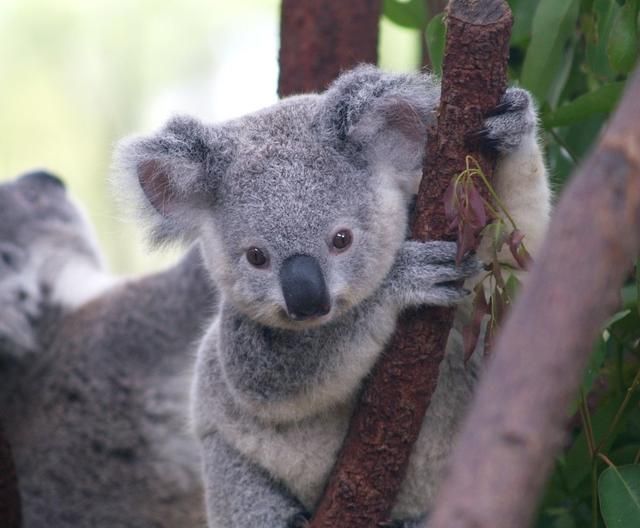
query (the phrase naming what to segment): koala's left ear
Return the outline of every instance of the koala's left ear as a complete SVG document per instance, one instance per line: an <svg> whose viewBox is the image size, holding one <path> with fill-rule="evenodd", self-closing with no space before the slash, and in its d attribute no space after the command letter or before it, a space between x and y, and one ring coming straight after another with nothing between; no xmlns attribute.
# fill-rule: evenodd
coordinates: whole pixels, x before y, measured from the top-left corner
<svg viewBox="0 0 640 528"><path fill-rule="evenodd" d="M428 125L435 119L434 113L439 100L439 86L436 80L428 74L398 74L386 73L371 65L362 65L338 77L324 94L325 101L320 116L323 134L339 148L345 147L365 156L368 162L392 173L400 186L415 187L415 177L421 173Z"/></svg>
<svg viewBox="0 0 640 528"><path fill-rule="evenodd" d="M208 127L193 118L179 117L173 119L155 135L124 139L116 148L115 161L117 193L127 200L134 198L134 207L150 224L150 238L155 244L178 239L190 241L198 237L199 212L215 203L220 180L233 158L234 144L222 128Z"/></svg>

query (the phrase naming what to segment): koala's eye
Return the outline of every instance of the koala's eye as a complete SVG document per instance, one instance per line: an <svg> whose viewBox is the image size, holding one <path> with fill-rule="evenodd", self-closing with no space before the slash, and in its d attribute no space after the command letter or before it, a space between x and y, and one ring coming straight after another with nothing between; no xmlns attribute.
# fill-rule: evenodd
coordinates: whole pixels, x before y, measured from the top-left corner
<svg viewBox="0 0 640 528"><path fill-rule="evenodd" d="M252 266L257 267L263 267L267 265L268 260L266 256L262 250L256 247L250 247L246 252L246 257L248 261Z"/></svg>
<svg viewBox="0 0 640 528"><path fill-rule="evenodd" d="M346 249L351 245L353 237L351 231L347 229L342 229L335 234L332 241L333 248L339 251L342 251Z"/></svg>

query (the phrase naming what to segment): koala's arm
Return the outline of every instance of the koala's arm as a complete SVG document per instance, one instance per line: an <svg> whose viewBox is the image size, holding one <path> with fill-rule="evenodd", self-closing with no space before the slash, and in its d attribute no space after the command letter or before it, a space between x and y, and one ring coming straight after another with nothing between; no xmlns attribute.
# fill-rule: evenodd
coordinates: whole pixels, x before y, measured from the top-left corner
<svg viewBox="0 0 640 528"><path fill-rule="evenodd" d="M456 283L472 276L482 268L480 262L473 257L465 258L459 266L455 264L456 250L456 242L435 241L427 242L405 241L396 256L392 269L385 279L379 293L382 297L385 304L389 303L399 311L408 308L424 305L450 306L461 300L468 293Z"/></svg>
<svg viewBox="0 0 640 528"><path fill-rule="evenodd" d="M551 209L551 192L547 173L538 139L537 119L534 106L530 96L525 90L512 88L506 92L500 107L502 111L485 120L485 135L498 150L499 156L493 180L494 188L508 212L524 235L524 243L531 254L535 255L546 232ZM491 236L482 240L478 252L481 259L487 261L491 259ZM504 246L499 255L500 261L514 265L514 260L508 248ZM506 225L510 228L510 221L504 217Z"/></svg>
<svg viewBox="0 0 640 528"><path fill-rule="evenodd" d="M245 458L221 439L218 434L212 433L203 438L203 457L207 515L209 528L226 528L231 527L254 528L291 528L302 527L308 517L302 505L294 498L277 482L263 470Z"/></svg>

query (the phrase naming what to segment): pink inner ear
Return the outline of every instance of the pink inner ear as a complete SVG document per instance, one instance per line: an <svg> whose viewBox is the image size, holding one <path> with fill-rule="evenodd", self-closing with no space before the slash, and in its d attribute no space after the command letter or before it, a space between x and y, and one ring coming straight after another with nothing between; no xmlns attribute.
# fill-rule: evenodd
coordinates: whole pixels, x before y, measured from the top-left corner
<svg viewBox="0 0 640 528"><path fill-rule="evenodd" d="M138 169L138 179L145 195L153 207L163 216L167 216L171 213L175 206L176 198L176 194L170 183L169 177L167 173L167 169L159 160L147 160L139 164Z"/></svg>

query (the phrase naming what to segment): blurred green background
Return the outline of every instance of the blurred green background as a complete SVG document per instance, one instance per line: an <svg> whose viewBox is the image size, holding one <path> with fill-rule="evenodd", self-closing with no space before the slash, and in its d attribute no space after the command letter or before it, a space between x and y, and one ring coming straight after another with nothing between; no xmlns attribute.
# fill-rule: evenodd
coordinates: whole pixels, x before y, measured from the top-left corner
<svg viewBox="0 0 640 528"><path fill-rule="evenodd" d="M111 269L122 274L160 268L176 257L179 251L150 252L132 221L120 212L107 181L113 144L127 134L151 131L175 113L188 113L209 121L225 120L276 102L279 0L136 0L1 0L0 5L0 32L4 39L0 51L0 181L9 179L31 168L46 168L63 177L75 199L83 205L96 229ZM396 26L383 18L381 24L380 64L391 70L411 70L419 65L419 31Z"/></svg>

